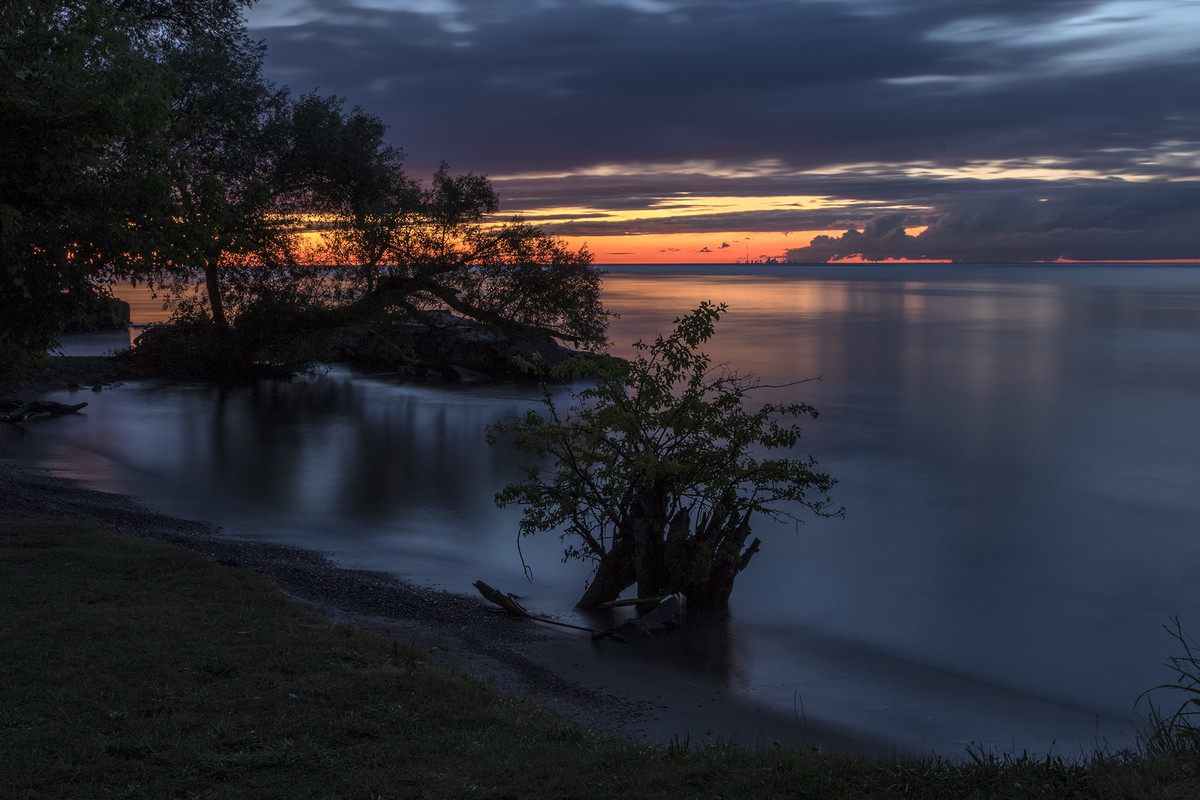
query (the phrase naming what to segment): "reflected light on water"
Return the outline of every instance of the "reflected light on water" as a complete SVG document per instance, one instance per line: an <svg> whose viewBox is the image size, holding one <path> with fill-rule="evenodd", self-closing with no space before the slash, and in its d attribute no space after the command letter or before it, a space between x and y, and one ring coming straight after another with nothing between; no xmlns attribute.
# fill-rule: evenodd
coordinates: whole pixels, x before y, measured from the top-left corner
<svg viewBox="0 0 1200 800"><path fill-rule="evenodd" d="M668 332L673 320L707 299L730 305L708 350L716 361L754 372L768 385L820 376L820 381L761 391L763 400L812 402L822 413L804 425L802 448L839 480L833 500L849 510L845 520L808 519L801 527L755 523L764 548L734 589L734 635L707 641L678 660L789 710L798 690L810 715L845 719L921 743L987 737L1001 747L1087 741L1104 724L1126 717L1140 691L1168 679L1160 667L1170 645L1160 626L1176 614L1200 626L1194 576L1199 557L1200 418L1194 412L1200 376L1200 270L1162 267L926 267L763 268L752 274L690 268L613 271L604 281L605 303L621 315L610 327L616 355L627 355L633 340ZM561 545L552 535L522 542L535 581L528 585L514 538L519 510L494 508L492 494L519 475L524 460L510 448L484 445L484 426L538 404L534 387L422 387L336 371L295 381L229 390L144 383L90 396L86 415L34 428L22 438L1 430L6 455L84 476L100 488L137 493L166 511L211 519L242 535L275 538L339 554L345 561L464 591L476 579L527 596L527 607L565 615L587 579L584 564L560 565Z"/></svg>

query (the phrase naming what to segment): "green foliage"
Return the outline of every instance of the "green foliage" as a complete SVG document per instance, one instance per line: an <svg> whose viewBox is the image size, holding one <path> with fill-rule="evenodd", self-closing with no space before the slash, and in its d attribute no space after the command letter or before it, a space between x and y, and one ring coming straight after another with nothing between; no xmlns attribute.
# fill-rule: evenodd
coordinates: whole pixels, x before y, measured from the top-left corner
<svg viewBox="0 0 1200 800"><path fill-rule="evenodd" d="M5 367L39 358L65 328L76 326L107 300L107 284L118 278L144 279L185 296L201 277L208 293L205 308L220 325L261 291L266 272L274 286L296 260L295 218L281 197L299 194L289 95L261 77L263 47L247 39L237 0L34 0L6 6L0 43L0 129L7 167L0 173L0 316L0 354Z"/></svg>
<svg viewBox="0 0 1200 800"><path fill-rule="evenodd" d="M402 170L404 151L385 143L386 125L377 117L356 106L347 112L342 98L305 94L294 102L291 113L291 145L285 166L286 173L299 192L294 195L305 211L349 219L351 229L357 225L355 221L390 208L407 208L417 187Z"/></svg>
<svg viewBox="0 0 1200 800"><path fill-rule="evenodd" d="M261 81L261 48L246 39L239 0L36 0L6 5L0 38L0 128L7 166L0 174L0 313L6 320L0 332L0 360L6 367L36 359L56 343L61 330L78 325L108 299L107 285L119 278L149 279L186 275L194 264L271 265L285 262L289 240L280 219L263 210L272 201L263 179L263 138L278 137L279 126L269 124L286 97ZM211 306L222 313L219 273ZM215 241L221 254L212 259Z"/></svg>
<svg viewBox="0 0 1200 800"><path fill-rule="evenodd" d="M343 265L343 277L353 288L352 295L369 295L375 291L377 278L382 274L390 274L398 239L403 238L410 225L410 218L419 206L421 189L403 170L404 152L383 142L386 128L378 118L356 107L347 114L337 98L310 98L299 104L296 115L297 154L323 166L315 173L325 179L325 185L313 191L314 206L323 211L332 229L323 236L333 263Z"/></svg>
<svg viewBox="0 0 1200 800"><path fill-rule="evenodd" d="M0 138L6 165L0 172L0 315L5 319L0 331L0 363L10 365L21 359L37 356L56 343L60 331L85 317L105 296L104 280L135 271L152 245L145 229L146 218L164 197L162 181L146 167L167 124L169 100L174 84L170 72L132 46L137 18L113 12L99 2L35 1L6 5L0 35Z"/></svg>
<svg viewBox="0 0 1200 800"><path fill-rule="evenodd" d="M267 376L267 370L263 369L246 348L240 346L231 328L218 326L205 316L176 317L171 324L152 327L139 336L135 350L119 355L123 359L130 359L154 375L170 378L210 380L221 383L242 381Z"/></svg>
<svg viewBox="0 0 1200 800"><path fill-rule="evenodd" d="M612 363L595 385L573 393L574 406L561 413L548 387L544 394L545 415L532 409L519 422L496 424L489 429L490 442L510 432L519 449L539 459L520 482L509 485L495 497L498 505L523 505L522 535L558 530L566 543L565 557L597 561L597 576L580 604L587 607L612 598L636 581L641 597L682 591L693 605L723 606L734 579L757 549L757 540L743 553L750 514L796 520L794 508L803 507L823 516L842 515L842 510L830 511L828 493L836 482L810 457L761 458L766 451L790 451L802 438L797 418L817 418L817 411L806 403L749 405L750 396L759 385L753 378L714 365L700 348L710 338L725 307L706 302L677 321L674 332L634 344L637 356L627 364ZM540 465L548 458L554 462L548 470Z"/></svg>

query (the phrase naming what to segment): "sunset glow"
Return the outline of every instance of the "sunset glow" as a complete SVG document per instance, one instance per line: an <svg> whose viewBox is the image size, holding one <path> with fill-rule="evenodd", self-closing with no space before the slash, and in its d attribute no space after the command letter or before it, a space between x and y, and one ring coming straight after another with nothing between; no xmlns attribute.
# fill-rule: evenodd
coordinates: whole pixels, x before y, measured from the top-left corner
<svg viewBox="0 0 1200 800"><path fill-rule="evenodd" d="M867 209L872 213L927 211L923 208L818 195L717 195L683 191L637 198L636 202L567 206L525 204L520 207L506 207L500 216L505 219L517 216L567 241L573 247L587 245L599 263L758 263L785 259L788 249L806 246L815 236L838 236L861 219ZM493 178L502 196L515 195L519 202L523 192L529 192L528 179L552 182L576 180L585 172L574 175L515 176ZM836 229L788 224L802 222L813 214L845 219ZM754 172L750 166L744 170L728 167L726 173L737 176ZM606 176L617 174L617 168L610 165L601 171ZM663 175L666 165L648 168L655 175ZM907 228L912 236L924 230L925 225ZM629 166L620 175L628 179L635 175ZM754 227L733 227L738 221L752 223ZM678 170L695 169L695 165L675 165Z"/></svg>
<svg viewBox="0 0 1200 800"><path fill-rule="evenodd" d="M823 234L836 235L841 231L799 231L786 234L760 231L728 231L716 233L698 232L671 234L644 234L593 236L567 236L563 237L573 248L586 245L598 264L636 264L669 263L719 264L754 262L764 262L770 259L781 259L788 248L806 244L815 236Z"/></svg>

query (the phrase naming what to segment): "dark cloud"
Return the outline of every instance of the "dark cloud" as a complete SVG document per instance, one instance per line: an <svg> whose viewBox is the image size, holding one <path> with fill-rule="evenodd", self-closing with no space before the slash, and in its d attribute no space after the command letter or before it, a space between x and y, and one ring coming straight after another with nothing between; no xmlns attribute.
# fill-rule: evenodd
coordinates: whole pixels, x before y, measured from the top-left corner
<svg viewBox="0 0 1200 800"><path fill-rule="evenodd" d="M1200 86L1200 77L1176 60L1073 74L1063 66L1047 73L1047 65L1083 43L1016 46L934 35L980 16L973 4L872 4L756 1L675 3L678 15L642 13L617 4L500 2L463 3L455 16L366 9L351 15L340 1L307 24L261 29L271 48L271 69L301 90L317 84L380 112L415 159L433 164L444 157L471 169L508 172L610 161L776 157L797 168L836 161L905 160L946 153L963 157L1025 153L1033 143L1049 154L1060 149L1107 144L1163 125L1170 112L1186 110L1184 96ZM1014 4L1003 17L1034 31L1086 3Z"/></svg>
<svg viewBox="0 0 1200 800"><path fill-rule="evenodd" d="M503 171L578 165L582 156L590 160L673 159L800 151L814 110L827 107L850 93L864 100L855 113L824 121L821 127L838 126L844 136L868 142L873 136L855 127L895 103L891 92L875 83L895 73L896 62L935 70L940 60L934 49L889 33L887 28L828 3L689 3L680 17L639 12L613 4L469 3L459 17L471 30L446 29L446 19L404 11L364 11L350 18L341 9L302 25L261 30L271 46L271 69L299 89L316 84L382 112L413 157L433 163L443 157L467 167ZM704 110L720 106L719 116Z"/></svg>
<svg viewBox="0 0 1200 800"><path fill-rule="evenodd" d="M1000 194L962 200L935 217L927 229L914 237L904 231L914 222L903 213L877 216L860 229L849 229L839 237L817 236L808 246L787 251L789 261L818 262L857 256L872 260L894 258L984 261L1200 259L1200 193L1185 187L1142 186L1137 187L1074 189L1043 198Z"/></svg>
<svg viewBox="0 0 1200 800"><path fill-rule="evenodd" d="M559 233L620 232L603 211L651 209L684 192L726 196L817 195L845 203L837 211L745 212L740 219L696 216L637 221L637 230L733 230L749 223L780 231L848 226L882 244L913 246L885 226L902 209L910 225L938 222L926 245L956 229L954 220L992 208L990 232L1019 250L1014 235L1064 248L1069 232L1109 231L1104 222L1072 217L1055 230L1011 229L1024 208L1005 199L1024 188L1036 194L1069 188L1108 199L1104 178L1147 181L1136 202L1143 205L1175 183L1195 187L1200 167L1200 48L1185 32L1200 27L1200 5L1142 0L1137 5L1091 0L670 0L659 3L587 0L398 0L390 4L325 0L264 0L250 18L270 46L269 71L292 88L337 93L383 117L416 173L432 171L440 160L495 177L506 208L564 207L590 209L557 226ZM1123 247L1138 231L1120 226L1099 239ZM1011 178L976 174L988 163L1014 171ZM1144 225L1167 224L1180 217L1145 213ZM704 161L706 169L662 167ZM602 165L631 165L626 171L595 169Z"/></svg>

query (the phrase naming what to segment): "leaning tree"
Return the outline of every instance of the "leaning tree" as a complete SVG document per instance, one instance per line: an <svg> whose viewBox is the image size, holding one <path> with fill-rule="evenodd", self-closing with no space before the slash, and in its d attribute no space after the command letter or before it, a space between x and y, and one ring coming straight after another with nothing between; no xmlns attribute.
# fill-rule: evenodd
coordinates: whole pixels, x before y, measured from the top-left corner
<svg viewBox="0 0 1200 800"><path fill-rule="evenodd" d="M367 156L372 148L364 145L374 135L378 157L357 159L356 179L344 181L343 203L331 214L334 230L326 237L338 260L349 266L345 279L357 294L360 310L391 310L414 320L429 322L444 312L513 334L556 339L593 351L605 347L608 315L600 302L601 271L586 248L574 250L563 241L518 218L497 220L500 199L487 176L471 173L453 175L444 161L427 183L410 178L399 168L403 154L382 144L382 126L375 132L363 129L361 153ZM342 142L356 137L343 135Z"/></svg>
<svg viewBox="0 0 1200 800"><path fill-rule="evenodd" d="M490 442L512 433L517 448L539 458L522 479L496 494L497 505L522 504L521 535L558 530L566 544L565 557L595 561L596 570L577 607L595 609L636 584L639 599L682 593L690 610L725 611L736 578L760 547L759 538L750 539L752 515L793 519L802 506L821 516L842 516L843 509L831 510L828 494L836 480L818 470L813 457L762 458L769 450L790 451L801 439L800 418L816 418L817 410L806 404L749 403L753 391L763 386L752 377L715 365L700 348L712 335L725 306L707 302L678 320L672 334L634 344L636 355L629 363L615 363L591 387L572 393L574 405L561 412L548 388L544 390L545 414L533 409L515 423L498 423L489 429Z"/></svg>

